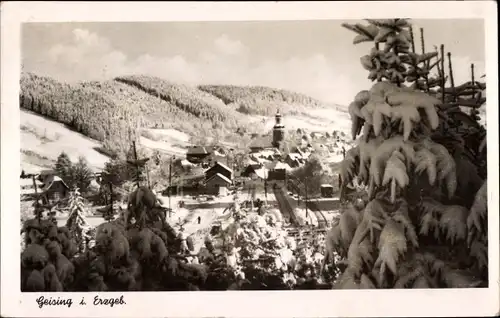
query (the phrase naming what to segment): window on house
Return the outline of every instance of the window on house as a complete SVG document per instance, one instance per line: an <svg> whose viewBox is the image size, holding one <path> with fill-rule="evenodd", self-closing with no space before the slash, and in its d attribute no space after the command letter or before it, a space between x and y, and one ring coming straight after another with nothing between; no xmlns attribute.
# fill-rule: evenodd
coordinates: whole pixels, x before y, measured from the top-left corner
<svg viewBox="0 0 500 318"><path fill-rule="evenodd" d="M61 199L60 193L56 191L52 193L52 197L54 201L57 201Z"/></svg>

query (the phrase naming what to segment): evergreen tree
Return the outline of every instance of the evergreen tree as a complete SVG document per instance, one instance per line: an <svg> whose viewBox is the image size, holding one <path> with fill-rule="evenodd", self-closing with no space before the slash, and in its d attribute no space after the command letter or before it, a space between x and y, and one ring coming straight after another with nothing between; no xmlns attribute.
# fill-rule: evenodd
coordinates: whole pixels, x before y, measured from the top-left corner
<svg viewBox="0 0 500 318"><path fill-rule="evenodd" d="M353 138L361 134L358 145L348 151L342 165L341 176L344 189L355 177L368 187L367 204L360 211L351 205L345 209L328 236L327 248L335 250L345 259L347 266L335 284L336 288L346 289L361 288L450 288L488 286L487 225L487 196L486 179L480 176L477 165L482 155L477 151L481 139L470 137L481 130L473 119L457 106L479 106L486 101L475 97L468 100L457 97L460 87L471 86L474 93L476 83L454 87L450 55L448 54L451 89L445 87L444 50L442 45L440 57L437 52L425 53L423 34L421 29L422 54L415 53L413 31L407 19L388 19L384 20L368 20L369 24L342 25L357 33L354 43L374 41L375 47L361 59L362 66L370 72L369 79L376 82L371 89L359 92L349 106ZM438 68L437 76L431 76L431 70ZM462 96L472 96L468 90ZM466 129L454 129L457 124Z"/></svg>
<svg viewBox="0 0 500 318"><path fill-rule="evenodd" d="M74 180L73 186L76 186L83 194L87 191L93 178L93 172L89 167L87 161L84 157L79 157L78 161L73 167L73 182Z"/></svg>
<svg viewBox="0 0 500 318"><path fill-rule="evenodd" d="M105 163L104 172L107 178L109 178L105 180L110 182L115 186L120 186L129 179L128 172L128 168L126 163L122 161L118 160L111 160ZM106 187L109 187L104 183L103 185ZM104 182L104 177L103 180Z"/></svg>
<svg viewBox="0 0 500 318"><path fill-rule="evenodd" d="M55 166L55 170L60 178L66 183L66 184L71 186L73 183L73 165L69 157L65 152L61 152L61 153L58 157Z"/></svg>
<svg viewBox="0 0 500 318"><path fill-rule="evenodd" d="M137 180L141 184L146 181L145 165L137 167L135 164L128 164L127 168L127 172L128 180L136 182ZM134 154L134 148L132 145L126 155L127 163L131 162L135 162L135 160L140 160L146 157L144 152L142 149L136 148ZM137 159L136 157L137 154Z"/></svg>
<svg viewBox="0 0 500 318"><path fill-rule="evenodd" d="M120 184L124 183L120 181L116 175L108 174L105 168L101 175L100 186L101 186L100 193L106 205L102 211L104 219L108 222L114 220L115 216L115 208L117 203L120 199L116 192L115 188L115 184ZM110 167L109 162L105 164L108 169Z"/></svg>
<svg viewBox="0 0 500 318"><path fill-rule="evenodd" d="M82 197L78 188L74 188L70 194L69 205L69 215L66 224L67 230L68 228L70 234L77 244L80 252L84 252L91 237L91 232L92 230L85 217L86 212Z"/></svg>
<svg viewBox="0 0 500 318"><path fill-rule="evenodd" d="M321 184L328 183L331 178L328 175L326 171L330 169L322 163L320 157L315 154L309 157L307 162L301 167L293 171L292 176L293 178L301 183L300 187L303 195L304 195L305 188L307 185L307 191L310 196L317 195L320 193Z"/></svg>

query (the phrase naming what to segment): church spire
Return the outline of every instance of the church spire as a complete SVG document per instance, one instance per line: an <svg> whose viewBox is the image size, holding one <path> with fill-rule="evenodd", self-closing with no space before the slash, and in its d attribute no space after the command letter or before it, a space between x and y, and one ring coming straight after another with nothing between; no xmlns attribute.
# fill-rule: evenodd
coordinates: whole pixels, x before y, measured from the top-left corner
<svg viewBox="0 0 500 318"><path fill-rule="evenodd" d="M275 116L275 126L279 126L281 125L282 117L282 116L279 110L277 110L277 112Z"/></svg>
<svg viewBox="0 0 500 318"><path fill-rule="evenodd" d="M277 148L279 148L284 138L285 131L284 126L282 123L282 116L279 110L278 110L275 116L275 120L276 120L273 130L273 146Z"/></svg>

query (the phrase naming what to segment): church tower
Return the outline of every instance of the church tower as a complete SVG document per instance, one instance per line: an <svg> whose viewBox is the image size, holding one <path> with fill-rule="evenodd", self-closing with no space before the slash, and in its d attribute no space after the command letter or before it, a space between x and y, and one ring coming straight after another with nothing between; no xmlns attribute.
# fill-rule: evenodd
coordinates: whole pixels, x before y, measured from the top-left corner
<svg viewBox="0 0 500 318"><path fill-rule="evenodd" d="M273 141L272 143L273 147L278 148L280 147L282 142L283 142L285 134L285 128L282 122L282 116L279 111L278 111L276 115L275 116L275 124L273 128Z"/></svg>

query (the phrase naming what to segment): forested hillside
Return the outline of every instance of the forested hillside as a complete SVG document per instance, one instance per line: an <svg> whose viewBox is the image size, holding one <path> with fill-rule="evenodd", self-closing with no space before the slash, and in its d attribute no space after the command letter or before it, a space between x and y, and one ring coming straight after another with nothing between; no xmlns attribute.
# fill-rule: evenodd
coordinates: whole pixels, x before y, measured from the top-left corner
<svg viewBox="0 0 500 318"><path fill-rule="evenodd" d="M212 86L193 87L173 83L160 78L148 76L125 76L102 82L83 82L76 84L61 83L51 78L30 73L23 73L21 78L20 107L48 117L69 126L76 131L101 142L105 151L110 154L117 155L123 154L129 147L131 138L137 134L136 128L148 128L175 129L191 136L203 136L218 140L238 137L235 133L238 128L249 133L257 132L261 133L264 128L252 116L261 115L272 116L278 110L285 114L309 116L306 110L328 108L328 106L307 96L291 92L263 87Z"/></svg>
<svg viewBox="0 0 500 318"><path fill-rule="evenodd" d="M238 117L236 112L232 109L226 106L220 99L216 98L212 95L193 87L172 83L166 80L156 77L142 76L133 76L117 77L115 81L135 87L147 93L171 104L181 110L196 117L211 121L215 124L222 124L223 121L225 125L235 126Z"/></svg>
<svg viewBox="0 0 500 318"><path fill-rule="evenodd" d="M324 103L308 96L290 91L258 86L212 85L202 85L197 87L203 91L207 92L222 100L225 104L238 111L245 114L269 116L275 114L278 110L285 114L299 114L306 113L306 109L317 108L323 108L327 107Z"/></svg>

